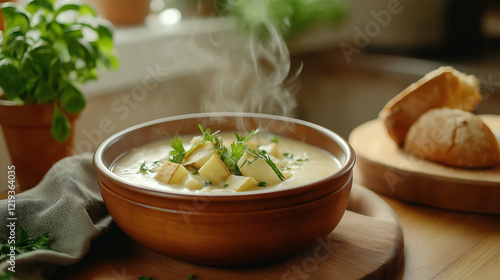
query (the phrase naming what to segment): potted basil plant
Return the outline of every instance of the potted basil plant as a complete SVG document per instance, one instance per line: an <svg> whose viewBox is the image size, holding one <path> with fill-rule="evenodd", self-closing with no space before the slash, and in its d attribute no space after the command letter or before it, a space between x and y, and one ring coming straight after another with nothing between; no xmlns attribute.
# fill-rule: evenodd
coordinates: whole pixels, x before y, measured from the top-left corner
<svg viewBox="0 0 500 280"><path fill-rule="evenodd" d="M16 179L21 190L35 186L54 163L64 157L71 155L73 150L73 123L86 104L85 98L79 88L81 84L98 78L98 70L117 69L118 62L114 48L112 25L98 18L94 10L89 5L70 3L61 5L55 0L33 0L25 6L14 3L5 3L0 6L4 19L4 31L0 35L0 93L0 122L12 162L16 169Z"/></svg>

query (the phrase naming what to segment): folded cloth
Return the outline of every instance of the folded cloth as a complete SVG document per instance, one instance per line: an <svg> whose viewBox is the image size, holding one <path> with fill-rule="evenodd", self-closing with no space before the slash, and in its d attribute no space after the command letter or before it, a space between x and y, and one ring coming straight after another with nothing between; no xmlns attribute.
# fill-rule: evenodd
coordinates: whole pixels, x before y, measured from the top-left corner
<svg viewBox="0 0 500 280"><path fill-rule="evenodd" d="M106 209L99 191L96 172L92 164L92 154L89 153L62 159L53 166L37 186L15 196L15 223L29 233L31 237L37 237L48 231L51 240L51 250L37 250L20 254L15 257L15 277L20 280L27 279L31 280L44 279L49 279L58 266L74 264L82 259L88 251L92 240L96 238L110 227L112 220ZM0 200L0 218L1 224L8 224L13 220L8 220L8 200ZM5 261L0 264L0 275L6 273L11 265ZM7 226L0 226L0 236L6 238L10 231Z"/></svg>

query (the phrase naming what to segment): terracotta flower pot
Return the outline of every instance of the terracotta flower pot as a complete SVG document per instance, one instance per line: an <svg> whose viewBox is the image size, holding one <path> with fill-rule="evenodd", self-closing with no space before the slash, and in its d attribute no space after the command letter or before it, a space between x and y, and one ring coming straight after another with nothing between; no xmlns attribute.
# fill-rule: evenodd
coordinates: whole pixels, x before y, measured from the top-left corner
<svg viewBox="0 0 500 280"><path fill-rule="evenodd" d="M57 142L51 135L51 129L53 113L53 104L39 104L16 105L13 101L0 100L0 124L2 127L5 140L10 156L12 163L15 167L16 173L16 180L21 191L29 189L37 185L54 163L63 158L72 155L73 149L74 136L73 129L69 137L65 142L61 143ZM74 128L74 123L78 115L72 115L66 114L73 128Z"/></svg>
<svg viewBox="0 0 500 280"><path fill-rule="evenodd" d="M4 22L2 13L0 10L0 31L3 31L4 29ZM2 3L1 1L0 4Z"/></svg>
<svg viewBox="0 0 500 280"><path fill-rule="evenodd" d="M111 22L115 25L119 26L132 25L139 25L144 24L145 19L149 15L150 11L150 6L151 0L86 0L89 4L95 8L98 14L102 16Z"/></svg>

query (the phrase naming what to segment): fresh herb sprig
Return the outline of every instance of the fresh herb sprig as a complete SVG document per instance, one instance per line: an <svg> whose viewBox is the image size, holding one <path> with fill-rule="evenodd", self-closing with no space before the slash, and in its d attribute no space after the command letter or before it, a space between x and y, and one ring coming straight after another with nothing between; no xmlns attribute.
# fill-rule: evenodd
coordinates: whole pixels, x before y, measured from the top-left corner
<svg viewBox="0 0 500 280"><path fill-rule="evenodd" d="M176 163L181 164L183 160L186 153L185 149L183 145L182 139L178 136L172 140L170 146L174 149L169 153L170 157L170 161Z"/></svg>
<svg viewBox="0 0 500 280"><path fill-rule="evenodd" d="M6 255L11 252L11 246L15 247L15 251L16 255L31 251L38 250L47 249L51 249L50 246L51 238L49 238L47 231L37 238L33 238L29 237L29 232L24 230L20 225L18 228L19 233L19 237L17 241L13 244L9 244L5 238L0 238L0 262L1 262L10 258Z"/></svg>
<svg viewBox="0 0 500 280"><path fill-rule="evenodd" d="M6 271L4 274L0 275L0 280L19 280L19 279L15 277L15 273L11 271Z"/></svg>
<svg viewBox="0 0 500 280"><path fill-rule="evenodd" d="M252 130L247 137L237 134L239 133L234 133L236 141L231 143L229 148L224 144L222 138L218 135L219 131L212 133L210 128L204 129L202 125L199 124L198 126L203 136L201 140L194 143L192 147L187 151L185 149L181 138L179 137L174 138L171 142L171 146L173 149L170 153L170 161L181 165L185 157L193 151L207 142L212 142L216 151L216 152L222 161L230 171L236 175L241 175L238 165L238 162L245 152L247 152L255 159L262 158L274 171L280 180L284 180L284 176L280 170L266 153L266 151L262 151L258 152L253 149L249 149L247 144L259 131L258 129ZM141 170L144 168L141 165Z"/></svg>
<svg viewBox="0 0 500 280"><path fill-rule="evenodd" d="M212 134L210 128L205 129L199 124L198 126L201 132L202 132L203 138L195 143L193 145L190 149L186 151L184 147L182 139L178 136L172 140L170 146L174 149L169 153L170 157L170 161L176 163L181 164L183 161L185 156L188 155L196 149L204 144L208 141L213 142L219 132L217 131Z"/></svg>
<svg viewBox="0 0 500 280"><path fill-rule="evenodd" d="M254 135L255 135L260 131L257 129L251 131L247 137L242 136L235 132L234 133L236 138L236 142L231 143L231 149L230 149L223 145L222 139L218 136L214 144L215 148L221 159L231 172L232 171L237 175L242 175L238 168L237 163L249 146L246 143L252 139Z"/></svg>
<svg viewBox="0 0 500 280"><path fill-rule="evenodd" d="M256 160L259 158L262 158L273 170L281 181L283 181L285 178L281 171L267 154L265 150L260 151L260 152L253 149L248 149L248 154ZM250 165L253 162L249 162Z"/></svg>
<svg viewBox="0 0 500 280"><path fill-rule="evenodd" d="M41 104L54 103L54 108L51 131L53 138L59 142L63 142L69 137L71 128L67 113L76 114L82 111L86 104L85 98L79 88L84 82L97 79L101 70L118 69L118 57L116 56L113 38L113 27L107 22L102 21L91 6L84 4L52 0L35 0L23 5L19 3L5 3L0 5L1 12L5 23L5 30L0 35L0 86L3 90L6 99L21 104Z"/></svg>

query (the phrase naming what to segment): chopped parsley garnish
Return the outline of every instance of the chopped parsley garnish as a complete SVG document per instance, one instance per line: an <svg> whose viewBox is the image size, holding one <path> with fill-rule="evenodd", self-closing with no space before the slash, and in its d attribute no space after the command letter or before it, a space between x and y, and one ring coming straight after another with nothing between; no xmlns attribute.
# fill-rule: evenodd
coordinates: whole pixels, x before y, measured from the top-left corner
<svg viewBox="0 0 500 280"><path fill-rule="evenodd" d="M265 182L259 182L257 186L260 187L266 187L267 186Z"/></svg>
<svg viewBox="0 0 500 280"><path fill-rule="evenodd" d="M223 183L223 188L227 188L229 185L225 183L224 185Z"/></svg>
<svg viewBox="0 0 500 280"><path fill-rule="evenodd" d="M144 173L148 172L152 172L153 169L159 166L159 161L155 161L152 163L147 164L145 160L141 165L139 169L139 171Z"/></svg>
<svg viewBox="0 0 500 280"><path fill-rule="evenodd" d="M171 157L170 161L175 163L182 164L183 161L186 154L188 154L204 144L205 142L209 141L213 141L219 131L212 133L209 127L205 131L202 126L198 125L199 128L202 133L203 137L200 141L197 141L187 152L183 145L182 139L178 136L172 140L170 146L174 149L169 153Z"/></svg>
<svg viewBox="0 0 500 280"><path fill-rule="evenodd" d="M176 163L181 164L183 160L186 153L185 149L183 145L182 139L178 136L171 141L171 145L170 146L174 149L168 154L171 156L170 161Z"/></svg>
<svg viewBox="0 0 500 280"><path fill-rule="evenodd" d="M254 135L258 133L258 130L252 130L247 137L242 136L235 132L236 142L231 143L231 149L224 145L222 140L218 135L214 140L214 145L217 152L223 162L231 172L232 171L237 175L242 175L237 165L237 163L249 146L246 144Z"/></svg>
<svg viewBox="0 0 500 280"><path fill-rule="evenodd" d="M294 155L289 153L283 153L282 155L287 158L293 159Z"/></svg>
<svg viewBox="0 0 500 280"><path fill-rule="evenodd" d="M275 143L278 144L280 137L281 136L272 136L270 140L271 143Z"/></svg>

